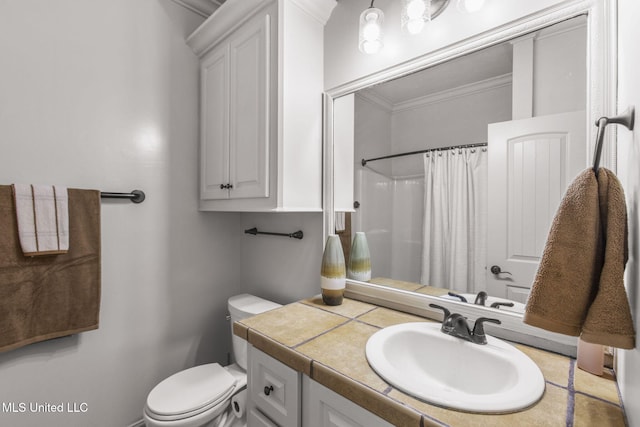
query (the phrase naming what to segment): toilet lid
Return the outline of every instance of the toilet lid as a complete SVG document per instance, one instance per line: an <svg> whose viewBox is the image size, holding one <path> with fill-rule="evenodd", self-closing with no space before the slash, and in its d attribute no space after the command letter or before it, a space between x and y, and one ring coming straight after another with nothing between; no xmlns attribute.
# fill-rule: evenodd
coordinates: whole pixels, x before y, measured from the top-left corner
<svg viewBox="0 0 640 427"><path fill-rule="evenodd" d="M173 417L190 413L214 406L228 397L235 386L236 380L229 372L217 363L197 366L177 373L159 383L150 393L147 399L147 408L156 415Z"/></svg>

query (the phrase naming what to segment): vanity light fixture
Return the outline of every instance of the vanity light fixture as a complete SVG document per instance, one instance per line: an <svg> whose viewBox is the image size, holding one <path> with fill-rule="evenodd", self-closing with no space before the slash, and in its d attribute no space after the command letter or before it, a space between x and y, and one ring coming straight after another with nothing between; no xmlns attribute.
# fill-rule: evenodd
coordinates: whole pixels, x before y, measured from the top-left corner
<svg viewBox="0 0 640 427"><path fill-rule="evenodd" d="M411 34L419 34L425 26L425 23L434 19L447 8L452 0L402 0L401 19L401 27L404 32ZM359 42L358 46L360 51L367 54L374 54L380 51L383 46L383 30L382 26L384 19L384 14L382 10L374 7L374 0L371 0L370 7L366 9L361 13L359 23ZM464 13L470 13L478 11L483 7L485 0L456 0L458 10Z"/></svg>
<svg viewBox="0 0 640 427"><path fill-rule="evenodd" d="M359 33L359 50L364 53L369 54L376 54L383 46L383 41L382 24L384 20L384 13L379 9L374 7L374 0L372 0L370 7L363 11L360 16Z"/></svg>

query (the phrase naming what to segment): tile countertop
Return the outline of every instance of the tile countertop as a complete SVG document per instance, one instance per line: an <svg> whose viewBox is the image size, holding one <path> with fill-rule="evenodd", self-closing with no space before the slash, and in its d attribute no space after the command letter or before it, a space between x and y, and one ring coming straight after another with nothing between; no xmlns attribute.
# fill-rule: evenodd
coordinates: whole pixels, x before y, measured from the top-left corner
<svg viewBox="0 0 640 427"><path fill-rule="evenodd" d="M382 328L401 323L430 320L424 318L346 298L341 306L325 306L319 296L295 303L234 323L234 334L243 338L255 347L331 389L396 426L525 426L626 426L625 419L616 383L611 373L598 377L578 369L574 359L527 346L516 344L518 348L530 357L540 368L546 380L546 389L542 399L535 405L523 411L498 415L469 413L446 409L420 401L390 386L370 368L365 355L365 344L371 335Z"/></svg>

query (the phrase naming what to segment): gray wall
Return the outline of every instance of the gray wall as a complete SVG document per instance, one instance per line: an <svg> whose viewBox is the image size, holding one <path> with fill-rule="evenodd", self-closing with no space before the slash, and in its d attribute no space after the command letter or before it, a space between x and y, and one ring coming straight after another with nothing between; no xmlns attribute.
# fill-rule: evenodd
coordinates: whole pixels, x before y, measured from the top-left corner
<svg viewBox="0 0 640 427"><path fill-rule="evenodd" d="M0 355L0 402L51 403L88 403L87 414L0 414L0 425L14 427L51 425L107 427L126 426L140 419L146 394L159 380L183 368L208 361L226 362L230 344L225 299L242 290L239 283L240 218L233 214L198 213L197 209L198 119L198 61L183 40L203 19L167 0L10 0L0 2L0 182L54 183L71 187L118 191L144 189L148 199L142 204L104 202L102 208L102 296L100 329L79 335L36 344Z"/></svg>
<svg viewBox="0 0 640 427"><path fill-rule="evenodd" d="M242 230L256 227L260 230L284 233L291 233L298 230L303 230L304 238L300 240L277 236L254 236L245 234L242 239L240 261L240 275L241 281L247 292L284 304L315 295L320 293L320 269L323 245L323 234L322 213L281 213L255 214L242 214Z"/></svg>
<svg viewBox="0 0 640 427"><path fill-rule="evenodd" d="M625 281L633 316L635 320L636 340L636 350L621 350L619 354L619 365L618 380L630 427L640 425L640 354L638 334L640 330L640 261L639 257L640 227L640 178L637 167L640 163L640 132L638 132L638 118L640 103L640 83L637 72L640 67L640 52L637 46L637 41L640 36L640 29L635 18L640 14L640 3L634 0L619 0L619 27L618 31L619 51L619 71L618 104L621 112L629 106L636 105L636 129L633 133L619 126L618 131L618 175L623 185L627 201L629 228L629 259L626 269Z"/></svg>

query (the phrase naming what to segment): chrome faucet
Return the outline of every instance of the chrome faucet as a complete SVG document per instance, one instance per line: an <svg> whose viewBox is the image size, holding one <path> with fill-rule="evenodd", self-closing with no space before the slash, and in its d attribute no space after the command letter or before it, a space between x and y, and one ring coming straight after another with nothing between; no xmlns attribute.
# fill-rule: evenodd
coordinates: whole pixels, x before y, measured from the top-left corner
<svg viewBox="0 0 640 427"><path fill-rule="evenodd" d="M451 313L447 308L434 304L429 304L430 307L442 310L444 314L441 330L444 333L476 344L483 345L487 344L486 336L484 330L484 323L486 322L498 324L501 324L500 320L491 318L481 317L476 320L474 325L473 330L470 329L466 318L462 315L458 313Z"/></svg>

